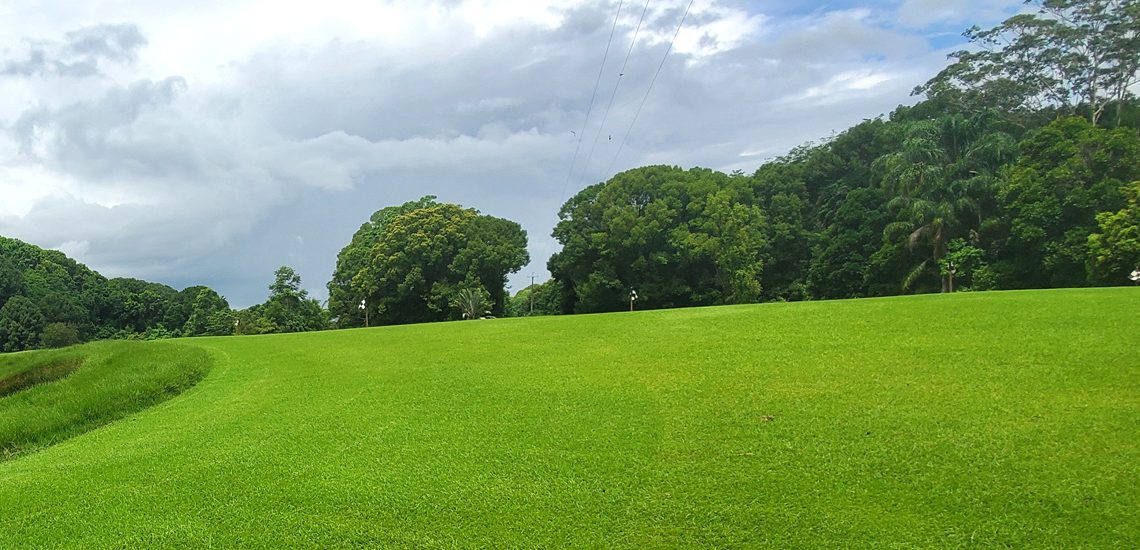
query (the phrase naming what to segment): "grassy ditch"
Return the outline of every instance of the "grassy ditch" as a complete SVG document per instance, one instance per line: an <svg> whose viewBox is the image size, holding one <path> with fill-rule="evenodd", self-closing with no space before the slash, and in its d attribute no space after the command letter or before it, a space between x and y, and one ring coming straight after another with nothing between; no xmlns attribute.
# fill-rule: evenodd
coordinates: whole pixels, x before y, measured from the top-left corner
<svg viewBox="0 0 1140 550"><path fill-rule="evenodd" d="M99 342L61 352L35 352L7 358L0 367L0 407L0 460L9 459L91 430L165 400L184 391L203 377L210 366L208 353L201 349L172 344L150 345L134 342Z"/></svg>
<svg viewBox="0 0 1140 550"><path fill-rule="evenodd" d="M64 378L78 369L83 362L85 356L72 352L64 354L38 355L21 354L0 359L0 397L5 397L19 392L40 384L51 382Z"/></svg>

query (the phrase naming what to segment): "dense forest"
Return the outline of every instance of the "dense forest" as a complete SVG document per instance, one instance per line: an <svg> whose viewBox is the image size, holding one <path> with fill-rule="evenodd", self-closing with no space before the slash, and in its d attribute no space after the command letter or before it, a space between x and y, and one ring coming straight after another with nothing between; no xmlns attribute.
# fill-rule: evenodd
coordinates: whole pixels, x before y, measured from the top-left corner
<svg viewBox="0 0 1140 550"><path fill-rule="evenodd" d="M1059 117L1038 128L1019 129L991 113L948 113L932 101L899 109L887 120L869 120L818 146L804 147L747 175L661 166L634 169L580 192L563 207L555 234L564 248L549 261L552 281L529 292L559 294L555 311L567 313L622 310L631 287L637 290L639 307L677 307L763 301L867 297L917 292L1121 285L1140 261L1137 239L1137 198L1140 193L1140 139L1134 127L1102 128L1080 117Z"/></svg>
<svg viewBox="0 0 1140 550"><path fill-rule="evenodd" d="M0 237L0 351L17 351L42 347L58 347L95 339L157 339L181 336L225 335L314 330L327 327L327 315L316 301L308 298L300 286L300 278L288 267L278 268L266 302L241 311L232 311L226 299L207 286L191 286L180 291L163 284L127 278L108 279L55 250L47 250L13 239Z"/></svg>
<svg viewBox="0 0 1140 550"><path fill-rule="evenodd" d="M547 263L552 279L508 296L505 277L527 264L526 234L517 223L429 197L376 211L338 255L325 309L306 293L292 268L277 269L266 302L237 312L214 290L199 285L181 290L133 279L107 279L57 252L0 237L0 351L59 346L99 338L146 338L286 332L496 316L524 316L776 301L849 298L928 292L1121 285L1140 264L1140 114L1134 93L1140 62L1140 5L1133 1L1051 0L1036 3L1039 13L1015 15L993 29L966 31L974 47L951 54L948 67L914 91L922 101L857 125L822 142L804 145L748 174L663 166L638 167L581 190L563 205L553 235L563 246Z"/></svg>

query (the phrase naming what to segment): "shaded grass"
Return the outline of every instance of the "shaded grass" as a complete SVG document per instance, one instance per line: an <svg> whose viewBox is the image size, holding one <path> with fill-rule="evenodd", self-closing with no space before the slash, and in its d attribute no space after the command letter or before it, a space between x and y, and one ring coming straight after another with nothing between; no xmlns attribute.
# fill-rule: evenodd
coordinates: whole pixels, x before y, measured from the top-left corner
<svg viewBox="0 0 1140 550"><path fill-rule="evenodd" d="M895 547L1043 547L1130 548L1140 546L1140 372L1136 357L1140 292L1135 289L986 293L453 323L289 335L183 340L210 349L217 366L191 391L137 416L0 466L0 546L131 547Z"/></svg>
<svg viewBox="0 0 1140 550"><path fill-rule="evenodd" d="M12 371L11 375L0 382L0 391L8 381L18 392L12 391L0 397L0 459L8 459L58 442L114 421L178 394L202 378L210 365L208 353L202 349L176 345L145 346L132 342L100 342L64 351L31 352L5 359L1 372Z"/></svg>
<svg viewBox="0 0 1140 550"><path fill-rule="evenodd" d="M46 354L18 354L0 357L0 397L4 397L43 383L51 382L65 377L74 372L83 363L84 355L73 352Z"/></svg>

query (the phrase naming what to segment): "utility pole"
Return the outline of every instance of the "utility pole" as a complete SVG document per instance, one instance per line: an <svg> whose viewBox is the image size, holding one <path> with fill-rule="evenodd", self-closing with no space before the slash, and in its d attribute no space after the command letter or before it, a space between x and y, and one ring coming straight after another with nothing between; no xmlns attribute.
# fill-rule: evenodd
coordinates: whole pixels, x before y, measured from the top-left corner
<svg viewBox="0 0 1140 550"><path fill-rule="evenodd" d="M534 285L535 275L536 274L532 273L531 278L531 283L529 297L529 310L530 308L529 316L533 316L534 308L534 296L535 292Z"/></svg>

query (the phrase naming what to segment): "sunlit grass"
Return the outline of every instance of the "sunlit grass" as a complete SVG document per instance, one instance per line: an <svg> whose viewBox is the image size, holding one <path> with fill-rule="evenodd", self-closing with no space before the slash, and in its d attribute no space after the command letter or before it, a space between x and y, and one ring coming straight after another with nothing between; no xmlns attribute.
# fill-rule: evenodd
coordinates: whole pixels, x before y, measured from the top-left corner
<svg viewBox="0 0 1140 550"><path fill-rule="evenodd" d="M204 380L181 396L61 444L0 464L0 547L50 545L82 547L545 547L1137 547L1140 541L1140 372L1136 355L1140 288L968 294L465 322L273 336L182 340L209 350L216 364ZM174 349L145 343L129 350L136 361Z"/></svg>
<svg viewBox="0 0 1140 550"><path fill-rule="evenodd" d="M207 351L197 348L169 344L149 345L133 342L101 342L66 350L24 353L5 356L0 366L0 416L0 459L6 459L60 441L103 425L176 395L202 378L210 365Z"/></svg>

